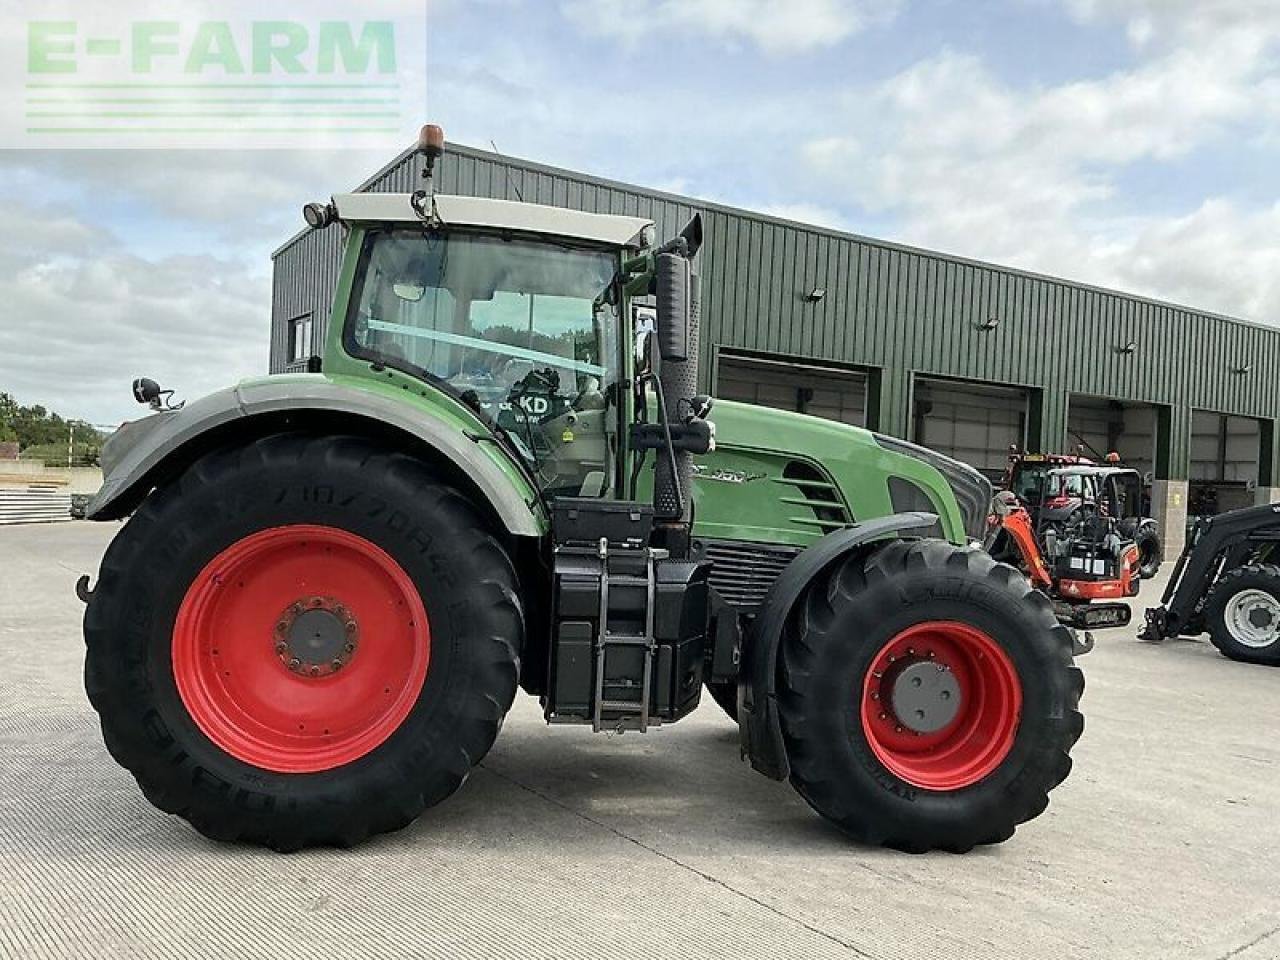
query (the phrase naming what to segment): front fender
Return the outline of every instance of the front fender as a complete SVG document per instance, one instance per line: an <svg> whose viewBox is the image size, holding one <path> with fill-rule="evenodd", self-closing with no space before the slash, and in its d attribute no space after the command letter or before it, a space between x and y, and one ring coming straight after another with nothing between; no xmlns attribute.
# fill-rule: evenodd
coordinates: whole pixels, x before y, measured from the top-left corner
<svg viewBox="0 0 1280 960"><path fill-rule="evenodd" d="M934 527L938 520L935 514L916 512L885 516L830 533L810 546L792 560L775 582L750 630L740 673L740 733L743 752L756 770L774 779L783 780L790 774L776 703L777 662L785 623L796 602L813 579L839 559L875 540L901 537L909 533L920 534Z"/></svg>
<svg viewBox="0 0 1280 960"><path fill-rule="evenodd" d="M535 492L511 468L505 469L493 444L478 442L456 424L400 397L337 383L319 375L257 380L215 392L174 411L166 411L126 425L109 439L101 454L105 484L87 507L86 515L93 520L117 519L132 510L172 461L189 462L204 451L213 435L223 436L238 423L250 427L255 418L286 414L331 414L364 419L383 428L391 427L428 445L452 463L484 496L508 532L518 536L540 536L545 526Z"/></svg>

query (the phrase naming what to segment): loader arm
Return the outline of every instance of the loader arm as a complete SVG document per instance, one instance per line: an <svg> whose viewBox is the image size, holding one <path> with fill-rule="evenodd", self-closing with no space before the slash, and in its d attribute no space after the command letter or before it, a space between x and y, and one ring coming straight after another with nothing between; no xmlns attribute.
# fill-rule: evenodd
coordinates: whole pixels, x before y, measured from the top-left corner
<svg viewBox="0 0 1280 960"><path fill-rule="evenodd" d="M1264 544L1280 542L1280 504L1267 504L1203 518L1197 523L1176 563L1161 599L1161 606L1146 610L1146 623L1140 635L1141 640L1156 641L1199 632L1196 616L1213 586L1222 573L1245 563L1251 554Z"/></svg>

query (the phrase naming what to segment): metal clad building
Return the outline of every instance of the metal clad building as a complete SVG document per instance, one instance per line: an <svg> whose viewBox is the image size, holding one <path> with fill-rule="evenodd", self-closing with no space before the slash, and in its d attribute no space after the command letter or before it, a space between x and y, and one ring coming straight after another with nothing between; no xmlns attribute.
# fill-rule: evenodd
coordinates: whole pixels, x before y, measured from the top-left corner
<svg viewBox="0 0 1280 960"><path fill-rule="evenodd" d="M1126 461L1153 475L1152 504L1176 546L1188 504L1204 513L1268 497L1277 475L1275 383L1280 382L1280 330L1061 280L815 227L452 145L436 171L440 191L654 218L660 238L671 235L697 210L704 214L702 369L712 393L858 423L933 446L992 472L999 471L1010 442L1045 451L1084 448L1092 454L1118 449ZM271 372L298 369L322 343L337 279L341 233L332 230L301 233L274 253ZM406 152L359 189L408 193L418 185L418 160Z"/></svg>

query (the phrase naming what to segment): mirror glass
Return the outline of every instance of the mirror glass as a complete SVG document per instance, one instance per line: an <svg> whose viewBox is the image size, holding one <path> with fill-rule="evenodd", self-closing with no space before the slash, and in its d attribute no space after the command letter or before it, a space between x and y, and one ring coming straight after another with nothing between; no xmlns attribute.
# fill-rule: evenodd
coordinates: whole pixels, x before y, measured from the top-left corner
<svg viewBox="0 0 1280 960"><path fill-rule="evenodd" d="M655 308L636 304L632 309L634 338L634 355L637 374L646 374L652 372L651 354L651 344L657 328L657 313Z"/></svg>

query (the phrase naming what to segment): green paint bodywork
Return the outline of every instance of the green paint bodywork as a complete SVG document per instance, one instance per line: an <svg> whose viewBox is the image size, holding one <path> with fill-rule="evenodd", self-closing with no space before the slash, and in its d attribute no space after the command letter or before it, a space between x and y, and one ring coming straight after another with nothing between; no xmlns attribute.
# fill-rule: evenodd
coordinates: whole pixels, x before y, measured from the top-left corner
<svg viewBox="0 0 1280 960"><path fill-rule="evenodd" d="M787 411L718 400L711 416L717 431L717 450L697 458L698 472L694 481L695 536L802 548L842 525L898 512L891 502L887 479L893 475L912 481L927 495L939 517L943 535L957 544L965 541L963 522L950 487L938 471L921 460L879 445L869 430ZM492 429L470 409L448 393L407 373L392 368L380 369L345 352L343 330L365 231L359 224L351 226L337 286L323 359L324 375L334 382L396 398L417 408L423 417L437 418L474 437L492 437ZM549 530L549 520L526 474L496 442L483 442L477 446L497 464L528 506L540 531ZM653 456L636 489L639 502L651 501ZM784 471L797 460L807 465L816 478L784 480ZM815 510L804 498L807 491L834 503ZM626 390L621 412L625 421L632 417L631 391ZM623 350L624 378L632 377L630 350ZM630 317L629 299L619 316ZM624 475L629 475L630 463L624 463ZM628 282L629 292L641 286Z"/></svg>
<svg viewBox="0 0 1280 960"><path fill-rule="evenodd" d="M899 512L892 506L887 480L891 475L914 481L929 497L947 538L957 543L964 543L963 522L948 483L937 470L922 461L878 445L870 431L842 423L779 410L727 401L717 401L711 417L717 428L717 450L698 459L699 471L694 483L695 536L805 546L831 530L815 520L813 509L792 501L800 499L795 481L782 482L782 473L789 461L805 460L832 483L854 522ZM725 481L725 474L746 473L746 482Z"/></svg>

